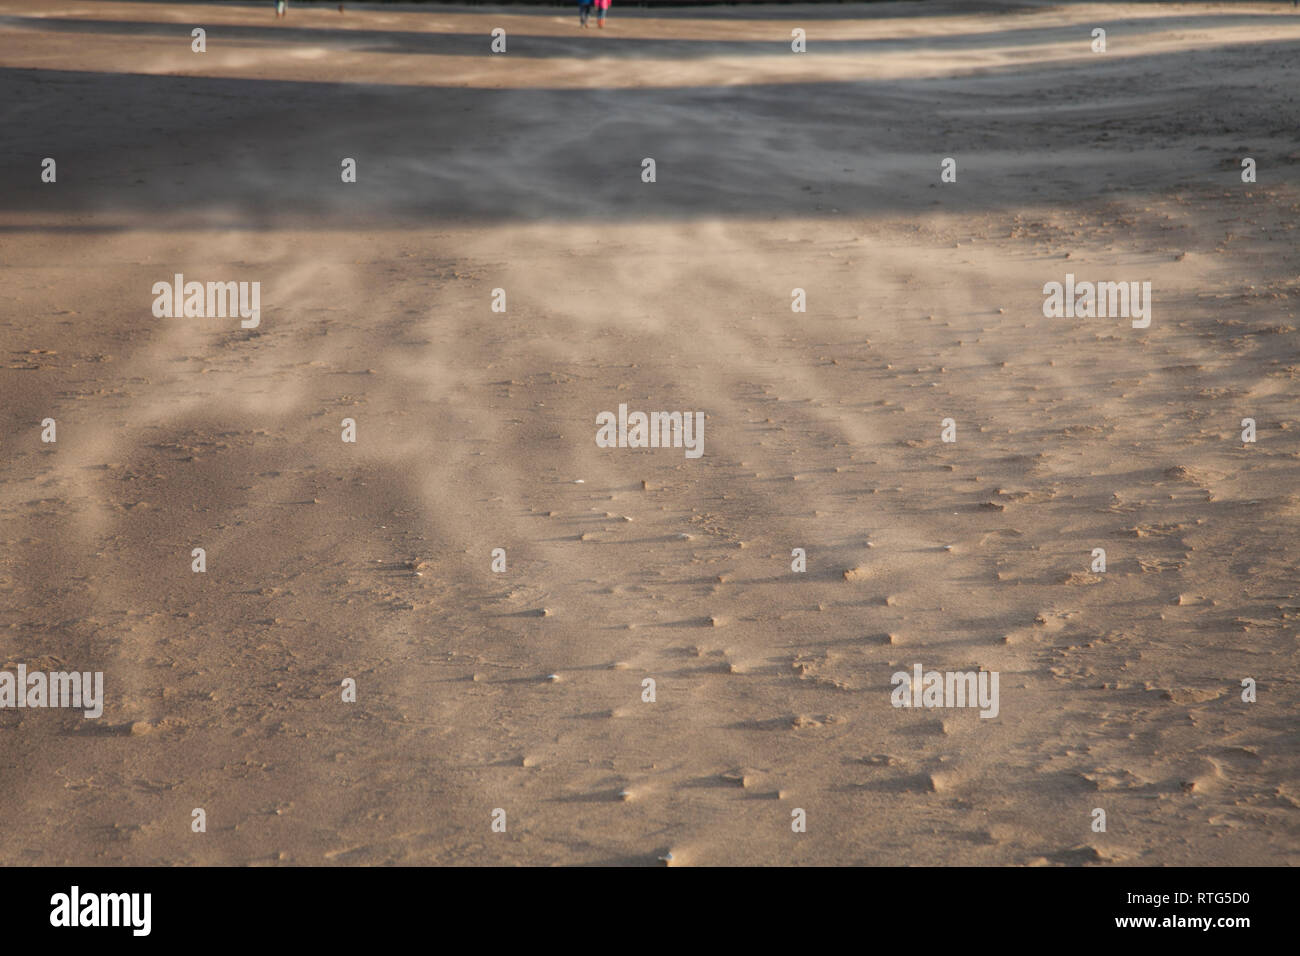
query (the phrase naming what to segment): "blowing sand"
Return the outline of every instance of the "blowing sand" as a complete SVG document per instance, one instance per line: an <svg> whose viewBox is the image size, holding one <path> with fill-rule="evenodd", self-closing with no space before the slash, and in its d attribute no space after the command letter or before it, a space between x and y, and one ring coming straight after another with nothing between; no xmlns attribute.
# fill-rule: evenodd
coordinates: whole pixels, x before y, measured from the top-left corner
<svg viewBox="0 0 1300 956"><path fill-rule="evenodd" d="M605 31L578 29L576 9L363 7L232 5L0 0L0 343L0 622L6 669L104 672L104 716L63 709L0 709L0 864L387 864L835 864L1280 864L1297 862L1297 687L1300 305L1300 16L1287 4L939 4L643 11L615 5ZM703 453L596 446L596 415L627 409L705 413ZM891 706L891 674L924 669L999 673L1000 712ZM1150 327L1119 317L1043 317L1044 283L1083 280L1151 282ZM261 320L154 317L152 286L185 280L261 282ZM488 52L493 27L507 30L507 54ZM793 28L806 29L808 53L789 52ZM1090 50L1092 28L1107 29L1107 53ZM42 158L57 160L57 182L40 182ZM957 182L939 181L943 158L956 158ZM1258 183L1242 183L1242 158L1257 161ZM206 53L191 52L192 27L206 28Z"/></svg>

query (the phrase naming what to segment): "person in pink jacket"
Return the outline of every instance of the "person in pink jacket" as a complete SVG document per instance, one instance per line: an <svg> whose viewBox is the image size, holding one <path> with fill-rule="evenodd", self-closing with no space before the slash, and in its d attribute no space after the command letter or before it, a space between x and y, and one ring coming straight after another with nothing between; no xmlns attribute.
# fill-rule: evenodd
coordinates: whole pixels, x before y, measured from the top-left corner
<svg viewBox="0 0 1300 956"><path fill-rule="evenodd" d="M604 28L606 15L612 0L595 0L595 4L597 8L598 16L598 27Z"/></svg>

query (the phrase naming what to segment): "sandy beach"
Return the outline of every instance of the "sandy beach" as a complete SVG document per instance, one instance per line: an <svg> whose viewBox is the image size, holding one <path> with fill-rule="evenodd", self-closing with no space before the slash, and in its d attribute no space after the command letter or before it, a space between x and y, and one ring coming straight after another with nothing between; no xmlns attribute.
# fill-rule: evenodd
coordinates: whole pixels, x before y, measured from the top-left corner
<svg viewBox="0 0 1300 956"><path fill-rule="evenodd" d="M605 29L580 29L575 7L291 6L279 21L268 4L0 0L0 670L103 673L102 716L67 707L0 707L0 865L1293 865L1300 861L1297 628L1300 624L1300 13L1289 3L907 3L612 9ZM598 415L701 412L700 450L600 446ZM998 674L997 715L968 706L896 706L895 674ZM1045 314L1045 284L1148 283L1146 326L1128 315ZM185 282L259 283L259 314L159 316L156 287Z"/></svg>

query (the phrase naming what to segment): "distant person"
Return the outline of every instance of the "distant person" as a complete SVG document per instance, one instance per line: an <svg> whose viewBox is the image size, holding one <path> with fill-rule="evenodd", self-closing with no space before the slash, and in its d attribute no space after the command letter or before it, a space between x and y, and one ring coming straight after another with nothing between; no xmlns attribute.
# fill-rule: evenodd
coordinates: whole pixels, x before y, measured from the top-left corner
<svg viewBox="0 0 1300 956"><path fill-rule="evenodd" d="M598 27L604 28L606 15L612 0L595 0L596 6L598 10Z"/></svg>
<svg viewBox="0 0 1300 956"><path fill-rule="evenodd" d="M286 14L287 0L276 0L275 4L276 16L278 18L283 18Z"/></svg>
<svg viewBox="0 0 1300 956"><path fill-rule="evenodd" d="M589 26L588 20L593 6L594 0L578 0L580 25L585 28Z"/></svg>

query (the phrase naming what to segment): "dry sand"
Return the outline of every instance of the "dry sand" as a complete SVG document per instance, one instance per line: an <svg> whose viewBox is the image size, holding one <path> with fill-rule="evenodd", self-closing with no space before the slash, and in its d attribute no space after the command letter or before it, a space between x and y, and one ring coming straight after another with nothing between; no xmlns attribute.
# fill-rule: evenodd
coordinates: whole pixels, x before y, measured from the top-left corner
<svg viewBox="0 0 1300 956"><path fill-rule="evenodd" d="M0 276L0 623L6 666L105 672L103 718L58 710L0 710L0 863L415 864L707 864L1281 864L1297 862L1297 597L1300 16L1287 4L947 4L635 11L615 5L606 31L579 30L572 9L292 8L278 24L267 5L0 0ZM618 408L706 412L705 452L597 448L595 415ZM923 667L1000 673L1000 713L891 707L891 674ZM1152 282L1151 327L1116 318L1043 318L1043 286L1065 277ZM262 322L152 316L152 285L172 278L262 282ZM207 28L207 53L190 52L191 27ZM358 160L358 183L340 182L341 158ZM789 52L792 28L807 29L808 53ZM489 55L489 31L500 26L509 52ZM57 158L57 184L38 181L45 156ZM1108 53L1089 50L1094 26L1108 29ZM1258 184L1241 183L1243 156L1258 161ZM946 156L958 159L958 182L938 182ZM807 573L791 572L791 549L807 549ZM1258 442L1241 442L1242 418L1258 421ZM358 442L340 441L341 419L356 419ZM793 288L807 290L807 314L790 311ZM657 182L641 183L642 158L656 158ZM191 572L192 548L206 548L207 573ZM1242 702L1242 678L1258 681L1258 702Z"/></svg>

